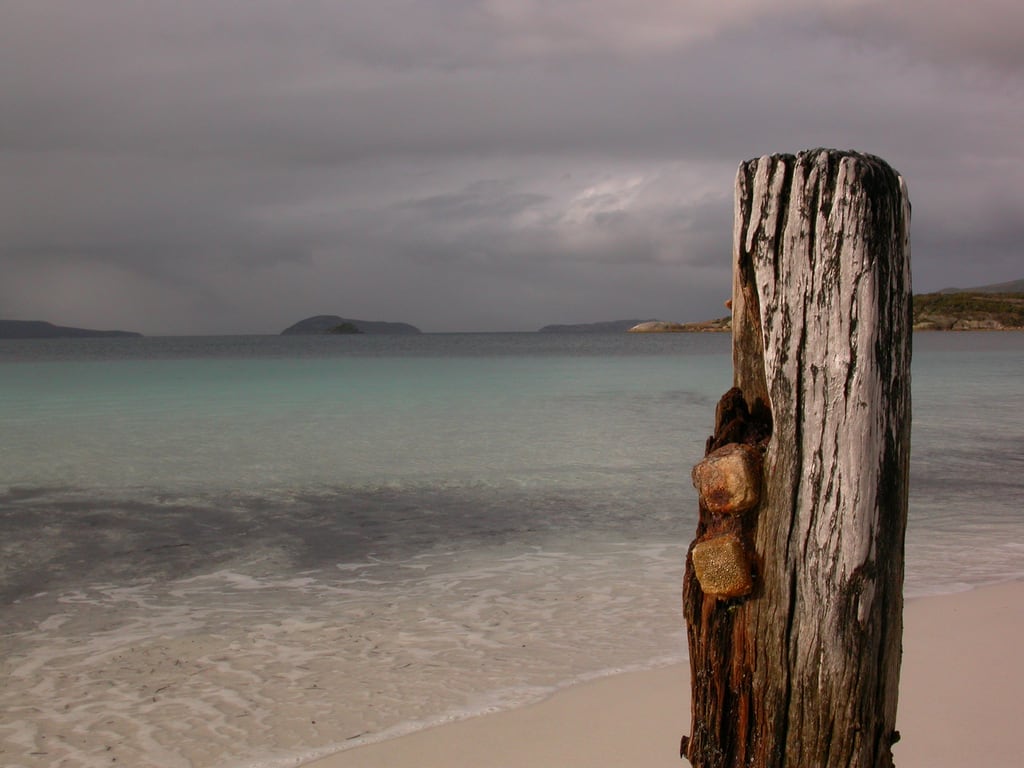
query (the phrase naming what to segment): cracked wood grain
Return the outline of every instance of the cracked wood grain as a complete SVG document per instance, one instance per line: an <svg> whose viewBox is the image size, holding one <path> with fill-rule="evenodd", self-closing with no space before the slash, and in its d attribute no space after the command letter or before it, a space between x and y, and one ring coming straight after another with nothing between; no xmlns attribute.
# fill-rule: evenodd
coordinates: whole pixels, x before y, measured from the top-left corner
<svg viewBox="0 0 1024 768"><path fill-rule="evenodd" d="M702 594L688 557L683 600L688 629L693 691L691 735L683 740L682 753L697 768L824 766L888 768L892 763L902 632L902 591L910 433L911 292L909 262L909 203L903 179L879 158L852 152L816 151L763 157L741 164L737 177L733 264L734 389L723 398L708 452L727 442L747 442L763 451L763 489L758 507L740 517L719 520L702 503L696 539L728 533L745 543L754 570L750 595L728 601Z"/></svg>

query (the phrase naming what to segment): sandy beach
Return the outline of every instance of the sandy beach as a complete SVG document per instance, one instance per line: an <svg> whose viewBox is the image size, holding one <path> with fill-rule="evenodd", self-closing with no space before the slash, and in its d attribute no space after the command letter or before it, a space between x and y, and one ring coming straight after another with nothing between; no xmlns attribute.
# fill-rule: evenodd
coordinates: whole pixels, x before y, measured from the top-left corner
<svg viewBox="0 0 1024 768"><path fill-rule="evenodd" d="M458 765L479 768L559 768L567 766L641 766L655 768L685 765L678 757L679 736L689 731L689 679L685 664L646 671L616 675L569 688L536 705L452 723L375 744L354 748L310 763L317 768L451 768ZM1018 647L1024 627L1024 582L1013 582L960 593L909 600L905 608L904 655L897 726L903 737L893 750L899 768L931 768L948 765L984 765L988 768L1016 768L1024 763L1024 750L1016 733L1023 710L1020 693L1024 688L1024 663Z"/></svg>

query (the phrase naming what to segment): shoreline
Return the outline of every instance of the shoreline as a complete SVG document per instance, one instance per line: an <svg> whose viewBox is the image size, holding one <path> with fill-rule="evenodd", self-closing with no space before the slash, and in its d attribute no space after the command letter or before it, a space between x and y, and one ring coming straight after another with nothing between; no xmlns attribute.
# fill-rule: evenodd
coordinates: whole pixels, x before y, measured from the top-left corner
<svg viewBox="0 0 1024 768"><path fill-rule="evenodd" d="M530 768L581 765L642 765L652 768L689 765L678 757L679 737L690 732L688 664L684 662L646 670L618 673L571 685L537 703L432 726L399 736L354 747L296 764L320 768L444 768L455 765L472 765L476 768ZM1017 640L1024 631L1024 581L1011 581L958 592L907 599L904 610L904 645L897 726L902 738L892 751L899 768L929 768L936 765L983 763L991 768L1012 768L1020 763L1020 747L1015 738L1019 709L1019 692L1024 686L1024 660L1017 651Z"/></svg>

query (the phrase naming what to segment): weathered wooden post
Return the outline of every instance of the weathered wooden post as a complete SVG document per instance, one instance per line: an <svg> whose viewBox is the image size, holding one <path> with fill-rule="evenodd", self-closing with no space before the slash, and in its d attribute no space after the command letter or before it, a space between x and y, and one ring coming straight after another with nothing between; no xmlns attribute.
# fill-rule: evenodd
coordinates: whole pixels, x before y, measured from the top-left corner
<svg viewBox="0 0 1024 768"><path fill-rule="evenodd" d="M742 164L737 175L733 262L733 350L735 387L721 400L706 459L693 470L701 502L697 536L688 553L683 597L692 673L692 727L680 751L697 768L884 768L892 765L902 634L902 596L910 434L911 285L909 263L909 204L902 178L879 158L852 152L813 150L796 155L765 156Z"/></svg>

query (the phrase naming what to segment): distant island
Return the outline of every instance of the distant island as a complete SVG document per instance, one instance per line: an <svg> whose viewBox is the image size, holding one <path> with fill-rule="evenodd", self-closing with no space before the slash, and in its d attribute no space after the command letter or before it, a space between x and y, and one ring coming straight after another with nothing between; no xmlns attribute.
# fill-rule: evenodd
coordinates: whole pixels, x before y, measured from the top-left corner
<svg viewBox="0 0 1024 768"><path fill-rule="evenodd" d="M410 324L398 322L368 321L341 317L334 315L316 315L300 321L282 331L281 335L363 334L421 334L420 329Z"/></svg>
<svg viewBox="0 0 1024 768"><path fill-rule="evenodd" d="M55 325L51 323L43 321L0 320L0 339L81 338L142 337L140 333L116 330L97 330Z"/></svg>
<svg viewBox="0 0 1024 768"><path fill-rule="evenodd" d="M1024 330L1024 280L1007 282L965 289L947 288L933 293L917 294L913 297L913 330L927 331ZM573 334L646 333L687 333L732 332L732 320L730 315L711 320L683 323L653 319L627 319L574 324L552 324L541 327L539 333ZM337 315L315 315L300 321L281 331L281 335L328 335L373 334L413 335L423 333L420 329L408 323L388 321L371 321L341 317ZM102 330L56 325L46 321L0 320L0 339L95 338L118 338L143 337L141 333L119 330Z"/></svg>
<svg viewBox="0 0 1024 768"><path fill-rule="evenodd" d="M336 334L340 335L345 334L361 334L363 333L353 322L344 322L326 330L326 334Z"/></svg>

